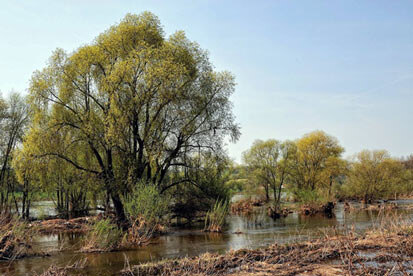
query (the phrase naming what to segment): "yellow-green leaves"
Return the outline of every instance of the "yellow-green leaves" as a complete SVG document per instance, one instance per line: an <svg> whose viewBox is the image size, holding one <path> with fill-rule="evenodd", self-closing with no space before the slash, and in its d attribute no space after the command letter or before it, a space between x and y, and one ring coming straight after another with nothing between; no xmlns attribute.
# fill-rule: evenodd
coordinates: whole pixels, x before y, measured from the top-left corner
<svg viewBox="0 0 413 276"><path fill-rule="evenodd" d="M348 178L345 187L345 191L349 197L350 196L358 198L362 198L366 201L377 198L384 197L397 193L403 192L402 185L405 181L404 176L406 172L401 162L390 157L387 151L381 150L372 151L364 150L356 155L352 164Z"/></svg>
<svg viewBox="0 0 413 276"><path fill-rule="evenodd" d="M126 192L134 182L143 178L160 186L167 186L164 180L170 168L184 168L187 161L200 149L204 151L220 151L226 136L238 139L239 127L235 124L230 97L235 85L233 76L226 72L214 72L206 53L198 44L187 39L183 32L178 32L166 39L157 16L146 12L139 15L128 14L122 21L101 34L91 43L81 47L69 54L57 49L47 67L33 75L30 90L31 103L34 114L33 126L26 141L36 150L36 155L57 157L84 172L95 174L105 182L108 194L115 195L120 192ZM38 147L34 144L42 139L47 140L49 144L44 147ZM122 208L118 201L115 205L117 212Z"/></svg>
<svg viewBox="0 0 413 276"><path fill-rule="evenodd" d="M340 171L334 172L342 166L339 165L341 156L344 150L339 144L336 138L332 137L321 131L315 131L305 135L296 142L297 148L297 154L296 154L294 167L295 173L295 184L300 189L307 189L312 190L325 187L329 180L330 176L335 177Z"/></svg>

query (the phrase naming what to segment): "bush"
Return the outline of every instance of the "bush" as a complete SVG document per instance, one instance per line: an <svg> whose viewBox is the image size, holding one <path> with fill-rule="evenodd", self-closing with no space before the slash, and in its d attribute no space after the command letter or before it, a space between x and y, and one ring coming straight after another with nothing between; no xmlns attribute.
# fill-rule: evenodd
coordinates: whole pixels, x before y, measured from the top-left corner
<svg viewBox="0 0 413 276"><path fill-rule="evenodd" d="M230 178L229 160L221 156L217 156L205 153L201 158L198 156L191 160L191 168L184 172L177 172L170 176L169 182L178 182L184 179L191 179L191 182L185 182L172 188L167 191L173 199L171 211L177 219L177 223L183 223L190 224L204 218L204 215L218 199L227 200L230 198L230 188L225 184Z"/></svg>
<svg viewBox="0 0 413 276"><path fill-rule="evenodd" d="M84 240L84 245L81 250L87 252L104 251L111 251L118 248L120 244L123 237L123 233L121 229L109 219L102 219L94 224L91 228L89 233L86 236Z"/></svg>
<svg viewBox="0 0 413 276"><path fill-rule="evenodd" d="M295 200L301 203L302 204L323 204L329 201L327 196L325 196L322 192L317 190L301 189L302 190L298 190L294 193L295 195Z"/></svg>
<svg viewBox="0 0 413 276"><path fill-rule="evenodd" d="M406 193L408 188L405 183L408 183L408 173L400 161L392 158L390 156L386 151L369 151L365 150L356 155L355 160L351 165L350 171L343 188L344 195L351 198L356 198L363 199L366 203L379 198L389 198L398 193Z"/></svg>
<svg viewBox="0 0 413 276"><path fill-rule="evenodd" d="M132 192L128 197L129 198L124 198L126 212L129 218L132 222L138 219L145 221L145 224L150 227L159 224L163 224L164 222L163 218L168 212L168 205L169 201L165 196L161 194L156 186L152 184L143 182L139 182L134 188Z"/></svg>

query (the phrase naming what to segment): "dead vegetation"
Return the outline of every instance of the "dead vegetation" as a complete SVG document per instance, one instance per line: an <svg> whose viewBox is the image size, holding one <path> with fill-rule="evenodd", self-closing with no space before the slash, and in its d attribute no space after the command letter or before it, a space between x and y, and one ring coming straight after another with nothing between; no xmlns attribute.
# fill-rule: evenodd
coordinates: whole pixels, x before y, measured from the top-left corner
<svg viewBox="0 0 413 276"><path fill-rule="evenodd" d="M347 212L361 211L365 210L372 211L386 211L398 209L400 208L396 203L392 202L388 203L389 202L384 202L368 204L353 204L349 202L345 202L344 205L344 210Z"/></svg>
<svg viewBox="0 0 413 276"><path fill-rule="evenodd" d="M328 202L324 204L305 204L301 206L300 211L301 214L308 216L319 214L324 214L328 216L333 216L334 214L333 212L335 207L335 203L331 202Z"/></svg>
<svg viewBox="0 0 413 276"><path fill-rule="evenodd" d="M232 214L241 215L249 215L253 213L254 209L254 207L259 207L264 205L265 203L265 199L261 198L246 198L232 203L231 206L231 212Z"/></svg>
<svg viewBox="0 0 413 276"><path fill-rule="evenodd" d="M376 226L375 230L359 235L352 231L341 233L333 229L321 239L289 245L280 245L276 244L264 249L251 250L245 249L229 252L224 255L206 253L198 257L158 262L135 266L124 270L122 275L243 275L384 275L413 275L413 225L411 221L407 222L392 218Z"/></svg>
<svg viewBox="0 0 413 276"><path fill-rule="evenodd" d="M80 251L88 253L97 252L102 252L117 251L127 249L136 248L142 246L147 245L154 236L162 234L166 232L166 229L162 225L149 223L145 220L141 218L135 219L133 223L125 230L120 229L110 218L107 218L96 221L92 224L83 241L83 245Z"/></svg>
<svg viewBox="0 0 413 276"><path fill-rule="evenodd" d="M269 206L267 209L267 215L274 219L278 219L282 217L287 217L288 215L289 214L293 212L287 208L283 208L280 210L279 210L273 206Z"/></svg>
<svg viewBox="0 0 413 276"><path fill-rule="evenodd" d="M22 258L27 256L40 255L39 251L38 253L34 252L31 245L32 241L32 238L35 233L33 229L28 228L25 222L21 221L17 218L7 213L0 213L0 260L12 261L13 260Z"/></svg>
<svg viewBox="0 0 413 276"><path fill-rule="evenodd" d="M30 226L37 229L41 234L45 234L64 233L64 232L69 233L84 233L88 231L90 227L95 221L99 219L98 217L81 217L67 220L65 219L54 219L38 221L33 222Z"/></svg>
<svg viewBox="0 0 413 276"><path fill-rule="evenodd" d="M141 218L140 219L136 219L128 229L126 234L123 237L120 247L126 248L143 246L148 244L153 237L162 234L166 233L166 227L160 224L149 224L145 219Z"/></svg>

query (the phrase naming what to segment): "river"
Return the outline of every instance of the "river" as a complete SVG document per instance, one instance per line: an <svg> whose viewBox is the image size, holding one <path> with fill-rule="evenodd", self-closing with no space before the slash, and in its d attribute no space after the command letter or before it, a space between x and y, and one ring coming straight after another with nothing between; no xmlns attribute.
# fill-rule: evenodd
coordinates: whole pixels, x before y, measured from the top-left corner
<svg viewBox="0 0 413 276"><path fill-rule="evenodd" d="M191 229L171 228L168 234L155 239L147 246L137 249L125 251L101 253L79 253L78 251L82 235L67 234L49 235L36 237L34 248L44 251L51 252L49 257L35 257L18 260L11 263L0 262L0 275L31 275L42 272L52 265L63 266L80 259L87 258L87 266L83 272L87 275L114 275L124 267L126 257L129 261L130 265L170 258L198 255L207 252L215 252L222 253L232 249L264 247L274 243L287 243L315 237L323 234L323 230L330 227L343 228L351 227L358 231L362 231L378 223L382 215L377 211L364 210L355 212L346 213L342 204L337 204L334 218L319 216L306 217L295 213L285 218L274 220L268 217L264 210L248 218L241 216L228 216L225 232L221 234L201 232L200 227ZM413 205L413 200L399 200L394 202L403 207L393 211L398 215L405 218L413 219L413 209L407 209L402 206ZM48 206L48 203L39 203L38 206ZM61 247L69 249L59 252ZM242 232L236 235L235 232Z"/></svg>

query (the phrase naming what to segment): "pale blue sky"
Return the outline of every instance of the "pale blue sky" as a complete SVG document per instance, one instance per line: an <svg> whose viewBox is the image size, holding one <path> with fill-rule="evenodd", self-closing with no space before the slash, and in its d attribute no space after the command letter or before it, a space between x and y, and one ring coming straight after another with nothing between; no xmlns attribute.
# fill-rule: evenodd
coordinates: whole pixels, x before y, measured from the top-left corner
<svg viewBox="0 0 413 276"><path fill-rule="evenodd" d="M148 9L159 17L168 35L178 30L184 30L189 38L198 42L204 48L209 50L211 59L218 70L229 70L235 74L237 82L236 92L233 97L234 111L242 128L242 135L239 142L228 147L230 156L239 161L241 152L247 149L256 138L295 139L312 130L321 129L338 138L346 150L346 157L364 149L387 149L394 157L413 153L413 1L380 0L362 1L341 0L307 1L302 0L244 1L206 1L114 1L104 0L42 1L0 0L0 90L5 94L13 89L25 93L32 71L42 68L53 50L58 47L71 51L81 45L89 42L101 32L120 20L127 13L139 13Z"/></svg>

